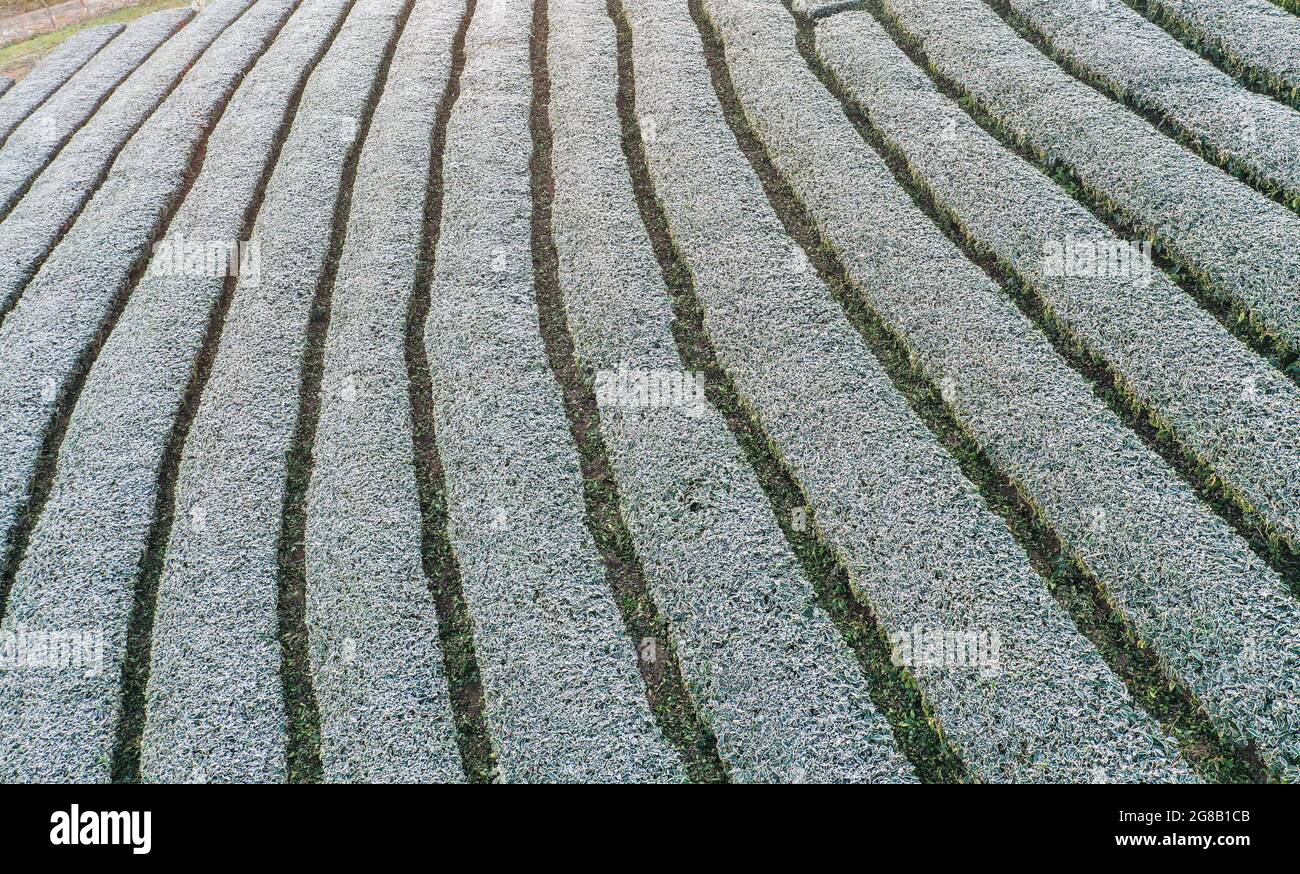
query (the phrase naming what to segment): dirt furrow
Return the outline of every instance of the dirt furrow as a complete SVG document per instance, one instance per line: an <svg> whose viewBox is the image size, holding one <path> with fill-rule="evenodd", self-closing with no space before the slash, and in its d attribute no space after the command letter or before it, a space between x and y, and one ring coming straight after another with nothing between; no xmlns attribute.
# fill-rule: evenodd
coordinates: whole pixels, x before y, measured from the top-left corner
<svg viewBox="0 0 1300 874"><path fill-rule="evenodd" d="M535 0L532 38L533 98L531 113L533 153L530 163L533 196L532 243L539 324L548 361L560 384L570 433L578 452L587 524L606 569L606 577L628 634L640 657L638 661L650 706L665 738L679 751L694 782L728 782L727 769L719 755L715 736L706 726L683 681L678 649L671 641L638 547L630 531L620 482L628 471L615 469L590 375L579 363L561 290L559 259L553 226L555 192L550 65L550 10L547 2ZM608 111L616 118L617 106L611 100ZM599 5L590 10L603 18Z"/></svg>
<svg viewBox="0 0 1300 874"><path fill-rule="evenodd" d="M251 231L269 179L298 110L306 79L335 36L352 2L331 0L300 7L239 88L208 146L209 161L169 228L169 247L140 284L90 377L74 420L83 419L99 445L130 445L134 447L92 475L83 474L79 518L88 522L63 534L65 542L91 531L111 532L125 556L136 558L138 570L125 669L123 713L118 730L115 780L138 780L158 582L175 515L175 488L180 457L211 369L240 269L259 269L256 254L245 249L243 263L235 264L241 245L256 244ZM63 471L74 471L71 430L60 460ZM115 496L107 509L85 509L94 494ZM185 267L186 247L203 253L201 268ZM87 453L79 461L90 468L95 456ZM100 565L112 569L117 563L101 558ZM91 417L92 403L105 412ZM141 409L138 398L151 399Z"/></svg>
<svg viewBox="0 0 1300 874"><path fill-rule="evenodd" d="M440 642L443 650L448 688L457 726L457 739L468 781L488 783L497 775L495 757L484 712L482 680L473 638L473 625L465 601L459 567L447 533L447 495L444 471L435 436L431 375L423 339L429 310L432 269L440 236L443 193L443 168L448 121L460 91L460 81L465 61L465 39L476 8L476 0L468 0L464 16L451 43L451 74L439 107L429 143L428 181L423 208L424 227L415 286L410 295L406 319L405 353L411 416L411 433L420 517L420 557L425 576L437 608Z"/></svg>

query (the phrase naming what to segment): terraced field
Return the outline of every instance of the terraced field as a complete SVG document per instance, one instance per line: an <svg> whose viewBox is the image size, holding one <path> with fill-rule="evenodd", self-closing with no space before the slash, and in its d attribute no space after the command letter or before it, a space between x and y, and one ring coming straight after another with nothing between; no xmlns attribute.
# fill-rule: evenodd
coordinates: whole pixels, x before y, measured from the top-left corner
<svg viewBox="0 0 1300 874"><path fill-rule="evenodd" d="M0 780L15 782L1294 782L1300 769L1300 13L1259 0L216 0L77 35L0 97Z"/></svg>

